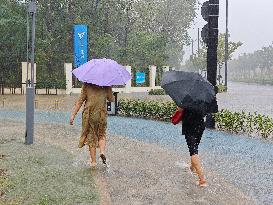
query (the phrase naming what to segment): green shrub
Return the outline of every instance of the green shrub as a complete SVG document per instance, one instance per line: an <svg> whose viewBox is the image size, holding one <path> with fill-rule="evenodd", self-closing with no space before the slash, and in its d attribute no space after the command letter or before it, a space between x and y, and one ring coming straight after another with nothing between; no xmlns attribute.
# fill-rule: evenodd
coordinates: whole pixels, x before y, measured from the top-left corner
<svg viewBox="0 0 273 205"><path fill-rule="evenodd" d="M163 121L169 120L172 115L175 112L176 108L176 104L173 102L161 102L153 101L133 100L123 99L119 101L119 106L120 114L125 116L136 117L140 117L159 120L165 120Z"/></svg>
<svg viewBox="0 0 273 205"><path fill-rule="evenodd" d="M153 89L149 91L149 95L166 95L165 91L162 89Z"/></svg>
<svg viewBox="0 0 273 205"><path fill-rule="evenodd" d="M65 80L57 80L53 81L49 80L46 80L42 82L37 82L35 87L39 89L46 89L44 88L53 89L64 89L66 88L66 84Z"/></svg>
<svg viewBox="0 0 273 205"><path fill-rule="evenodd" d="M250 135L251 135L255 133L265 138L272 136L273 132L273 119L267 116L262 115L255 112L254 114L243 112L231 112L227 110L222 110L217 113L213 114L218 128L221 130L229 131L233 133L246 133Z"/></svg>
<svg viewBox="0 0 273 205"><path fill-rule="evenodd" d="M218 93L226 92L227 90L225 85L217 85L218 89Z"/></svg>
<svg viewBox="0 0 273 205"><path fill-rule="evenodd" d="M217 113L213 114L218 129L235 133L242 133L251 135L256 134L260 135L264 138L273 137L273 119L267 116L255 113L254 114L243 112L233 112L226 110L222 110ZM169 102L148 101L138 100L121 99L119 102L119 106L120 114L125 116L132 117L138 117L159 120L165 121L169 121L172 115L176 110L177 105L173 102Z"/></svg>

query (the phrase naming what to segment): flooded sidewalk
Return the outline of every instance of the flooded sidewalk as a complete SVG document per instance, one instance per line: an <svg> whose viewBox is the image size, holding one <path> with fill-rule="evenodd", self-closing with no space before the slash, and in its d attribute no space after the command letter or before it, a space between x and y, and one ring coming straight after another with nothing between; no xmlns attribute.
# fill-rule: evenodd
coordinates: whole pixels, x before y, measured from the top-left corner
<svg viewBox="0 0 273 205"><path fill-rule="evenodd" d="M237 187L231 183L226 181L223 177L208 168L205 168L209 184L209 187L201 188L195 185L195 179L190 173L188 169L185 165L188 160L188 156L179 154L173 150L161 147L154 143L149 144L135 139L131 139L119 136L107 136L108 140L107 147L107 155L110 166L106 168L99 164L97 169L90 169L87 163L88 157L88 153L86 149L78 149L77 146L80 130L79 126L73 126L57 124L51 124L37 123L35 129L35 142L47 145L53 145L58 148L69 152L75 157L71 166L89 170L95 181L101 196L101 204L134 205L141 204L159 204L157 205L168 204L184 204L188 205L205 204L234 205L239 203L243 205L256 204L254 200ZM9 129L13 130L11 135L19 137L23 137L24 129L24 123L7 120L0 120L1 124L5 128L5 132L9 132Z"/></svg>
<svg viewBox="0 0 273 205"><path fill-rule="evenodd" d="M228 82L228 93L219 93L217 96L218 101L219 109L227 109L231 111L235 111L240 112L242 111L254 113L255 112L265 115L267 115L273 118L273 85L264 85L252 84L236 82Z"/></svg>
<svg viewBox="0 0 273 205"><path fill-rule="evenodd" d="M256 199L262 204L270 205L273 200L273 144L271 139L266 140L244 136L235 135L228 133L211 130L205 130L199 149L199 153L202 159L205 170L213 171L230 183L238 188L248 195ZM184 137L181 134L181 125L174 126L170 123L140 119L109 116L108 121L108 132L110 136L123 136L127 139L135 140L147 144L152 144L163 149L170 150L177 156L185 156L181 163L178 159L178 165L185 162L189 157L188 151ZM70 112L50 112L40 111L35 113L35 122L45 124L52 126L56 125L63 126L68 124ZM24 122L25 118L25 113L20 111L2 111L0 113L0 119L5 120L18 120ZM60 132L61 137L71 134L70 129L74 128L78 131L74 133L74 138L71 142L73 145L78 138L81 120L80 114L75 120L75 126L71 127L68 126L68 131L64 134ZM135 163L142 163L141 159ZM121 152L124 149L120 148ZM75 150L74 148L69 150Z"/></svg>

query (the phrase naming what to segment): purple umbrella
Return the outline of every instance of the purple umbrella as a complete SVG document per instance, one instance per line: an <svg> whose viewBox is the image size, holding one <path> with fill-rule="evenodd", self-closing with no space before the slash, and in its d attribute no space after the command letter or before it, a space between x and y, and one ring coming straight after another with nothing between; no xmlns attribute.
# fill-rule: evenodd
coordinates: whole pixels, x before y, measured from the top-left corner
<svg viewBox="0 0 273 205"><path fill-rule="evenodd" d="M82 82L91 83L100 86L125 85L127 81L128 81L132 78L130 74L124 67L113 60L104 58L105 59L95 59L91 60L77 68L72 71L73 74Z"/></svg>

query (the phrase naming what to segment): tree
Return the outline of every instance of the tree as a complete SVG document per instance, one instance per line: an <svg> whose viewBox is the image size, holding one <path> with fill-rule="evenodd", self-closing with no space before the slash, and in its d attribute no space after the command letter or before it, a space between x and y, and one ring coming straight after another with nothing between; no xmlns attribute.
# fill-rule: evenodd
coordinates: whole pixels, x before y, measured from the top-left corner
<svg viewBox="0 0 273 205"><path fill-rule="evenodd" d="M21 82L20 75L21 77L21 72L18 68L21 66L21 62L26 60L26 31L25 27L26 23L25 13L26 15L25 9L23 5L14 0L2 0L0 6L0 25L1 29L0 42L1 51L0 49L0 81L5 81L6 83L17 84ZM19 81L16 79L20 79Z"/></svg>
<svg viewBox="0 0 273 205"><path fill-rule="evenodd" d="M183 56L183 46L188 43L188 35L187 31L195 15L196 0L83 0L79 1L69 0L38 0L38 6L36 28L36 50L35 61L37 65L37 81L55 81L60 80L64 81L63 62L73 62L73 24L84 24L88 25L89 31L89 59L94 58L101 58L105 57L114 59L122 64L141 65L147 68L149 64L179 66ZM17 72L21 62L26 60L26 1L12 0L2 0L0 4L0 18L1 32L0 41L1 45L0 58L0 63L2 76L9 76L8 81ZM15 78L20 79L19 73Z"/></svg>
<svg viewBox="0 0 273 205"><path fill-rule="evenodd" d="M231 79L234 80L247 82L264 83L271 83L272 85L273 79L273 44L266 47L264 47L261 49L248 54L244 53L244 54L238 57L238 59L235 59L230 62L230 66Z"/></svg>
<svg viewBox="0 0 273 205"><path fill-rule="evenodd" d="M182 67L187 70L198 71L199 69L204 70L206 70L207 66L207 49L204 43L203 42L202 47L196 54L190 56L190 59L186 61L185 65ZM225 61L225 34L220 34L218 39L217 58L217 59L218 68L220 71ZM240 42L231 42L230 40L228 47L229 47L228 52L228 60L231 60L232 58L232 54L243 44Z"/></svg>

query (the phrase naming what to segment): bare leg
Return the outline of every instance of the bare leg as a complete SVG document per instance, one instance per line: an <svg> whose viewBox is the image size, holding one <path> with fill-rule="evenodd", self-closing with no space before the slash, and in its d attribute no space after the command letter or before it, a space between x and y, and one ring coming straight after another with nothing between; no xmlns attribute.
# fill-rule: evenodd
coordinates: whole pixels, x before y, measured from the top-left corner
<svg viewBox="0 0 273 205"><path fill-rule="evenodd" d="M100 154L105 154L105 150L106 144L105 136L104 138L100 138L99 140L99 144Z"/></svg>
<svg viewBox="0 0 273 205"><path fill-rule="evenodd" d="M103 164L106 164L106 160L105 153L106 142L105 137L100 137L99 142L100 156L100 157L102 160Z"/></svg>
<svg viewBox="0 0 273 205"><path fill-rule="evenodd" d="M96 147L91 147L89 144L89 149L91 161L91 165L96 165Z"/></svg>
<svg viewBox="0 0 273 205"><path fill-rule="evenodd" d="M195 155L192 155L191 158L191 167L194 171L195 169L195 171L199 178L199 185L203 185L206 184L205 176L204 176L200 161L199 157L196 153Z"/></svg>

